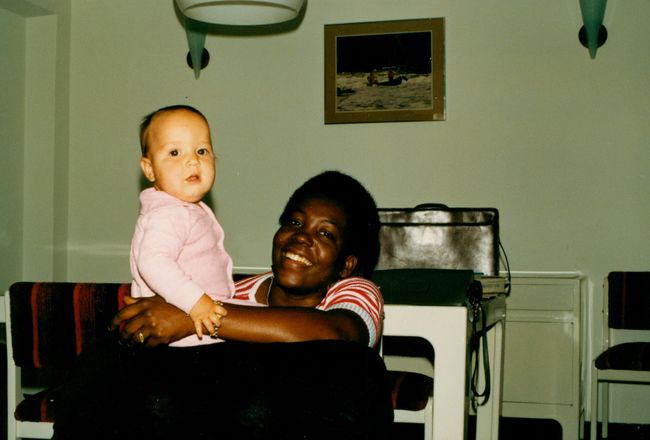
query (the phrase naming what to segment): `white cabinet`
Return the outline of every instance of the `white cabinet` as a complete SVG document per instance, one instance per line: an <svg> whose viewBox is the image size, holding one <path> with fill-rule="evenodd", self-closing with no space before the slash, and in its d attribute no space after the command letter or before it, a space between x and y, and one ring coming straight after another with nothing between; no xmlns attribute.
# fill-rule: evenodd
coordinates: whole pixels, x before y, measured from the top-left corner
<svg viewBox="0 0 650 440"><path fill-rule="evenodd" d="M563 439L578 440L580 431L581 393L580 385L581 371L581 327L582 277L574 273L525 275L513 274L511 293L507 299L506 336L504 366L502 416L558 420L562 427Z"/></svg>

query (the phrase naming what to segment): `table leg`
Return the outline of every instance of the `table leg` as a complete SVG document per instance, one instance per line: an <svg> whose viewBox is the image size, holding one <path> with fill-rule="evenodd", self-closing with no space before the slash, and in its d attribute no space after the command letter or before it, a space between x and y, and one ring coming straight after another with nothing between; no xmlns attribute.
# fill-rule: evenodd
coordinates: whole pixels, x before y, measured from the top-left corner
<svg viewBox="0 0 650 440"><path fill-rule="evenodd" d="M449 313L433 326L427 330L426 337L434 348L435 356L435 363L433 405L434 420L433 425L433 438L437 440L458 439L465 439L467 434L467 412L468 408L467 389L467 342L468 336L467 309L459 307L449 308Z"/></svg>
<svg viewBox="0 0 650 440"><path fill-rule="evenodd" d="M476 440L498 440L499 434L499 422L501 411L501 404L503 361L505 336L503 320L500 320L487 332L488 354L490 369L491 393L488 402L484 405L477 408L477 413ZM480 390L484 385L484 374L481 377ZM478 355L483 357L482 346Z"/></svg>

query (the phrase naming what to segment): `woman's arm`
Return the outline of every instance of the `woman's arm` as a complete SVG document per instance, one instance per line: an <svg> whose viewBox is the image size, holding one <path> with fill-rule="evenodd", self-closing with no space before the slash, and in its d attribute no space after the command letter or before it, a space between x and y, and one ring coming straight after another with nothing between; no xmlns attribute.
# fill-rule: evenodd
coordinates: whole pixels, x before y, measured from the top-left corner
<svg viewBox="0 0 650 440"><path fill-rule="evenodd" d="M355 313L347 310L339 309L328 311L307 308L263 307L253 307L231 304L225 304L228 314L223 320L218 334L226 339L250 342L296 342L314 340L343 340L357 342L366 345L368 341L368 331L362 319Z"/></svg>
<svg viewBox="0 0 650 440"><path fill-rule="evenodd" d="M345 310L320 311L315 309L254 307L232 304L224 304L227 314L222 320L218 335L226 339L248 342L293 342L330 339L352 341L366 345L368 341L368 331L362 319L355 313ZM116 328L122 326L120 334L123 339L139 344L138 332L142 332L146 346L155 346L172 342L194 333L194 326L189 316L179 309L158 297L144 298L136 300L126 296L125 301L127 306L118 313L112 322Z"/></svg>

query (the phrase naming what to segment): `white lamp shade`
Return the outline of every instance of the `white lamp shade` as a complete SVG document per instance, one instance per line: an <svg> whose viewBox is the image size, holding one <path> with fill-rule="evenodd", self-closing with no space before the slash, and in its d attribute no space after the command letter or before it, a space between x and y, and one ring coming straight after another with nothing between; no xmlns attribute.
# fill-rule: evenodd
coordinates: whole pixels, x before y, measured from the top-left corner
<svg viewBox="0 0 650 440"><path fill-rule="evenodd" d="M295 18L301 10L304 0L185 0L176 0L177 6L184 15L191 19L208 23L226 25L264 25L284 22Z"/></svg>

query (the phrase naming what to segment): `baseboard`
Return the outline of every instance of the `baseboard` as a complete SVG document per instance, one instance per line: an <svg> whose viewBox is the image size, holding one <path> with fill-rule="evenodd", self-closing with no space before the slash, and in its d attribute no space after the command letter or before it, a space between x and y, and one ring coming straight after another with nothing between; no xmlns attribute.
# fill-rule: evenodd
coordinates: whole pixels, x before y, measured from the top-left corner
<svg viewBox="0 0 650 440"><path fill-rule="evenodd" d="M563 438L561 426L557 421L550 419L540 419L518 418L502 417L500 421L500 431L499 440L578 440L571 438ZM650 425L644 424L634 424L608 423L608 440L650 440ZM590 440L590 423L586 422L584 428L584 440ZM599 436L597 440L601 440L600 434L601 430L600 422L598 429Z"/></svg>

